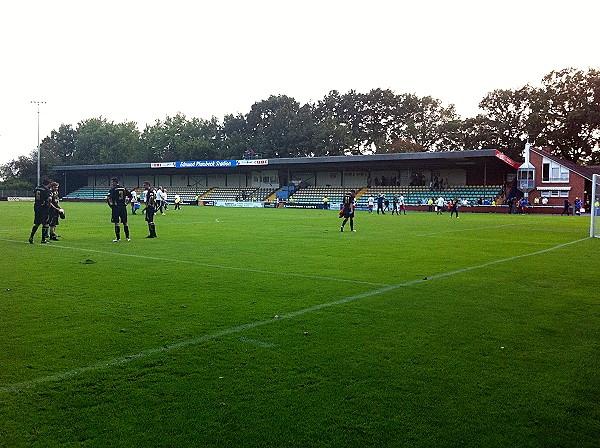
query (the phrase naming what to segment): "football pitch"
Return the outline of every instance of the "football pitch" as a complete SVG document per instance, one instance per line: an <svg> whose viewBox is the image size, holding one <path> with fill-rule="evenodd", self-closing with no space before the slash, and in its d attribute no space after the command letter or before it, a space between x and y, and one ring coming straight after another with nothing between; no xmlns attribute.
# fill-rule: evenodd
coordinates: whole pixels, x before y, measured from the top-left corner
<svg viewBox="0 0 600 448"><path fill-rule="evenodd" d="M41 228L32 246L27 242L33 219L33 204L0 202L0 329L0 447L596 447L600 445L600 239L589 239L589 217L460 213L460 220L421 211L395 216L357 212L356 232L341 232L337 210L251 209L188 206L155 216L157 239L145 239L148 231L142 214L130 215L131 241L116 243L108 206L98 203L64 203L67 218L58 225L59 242L39 245Z"/></svg>

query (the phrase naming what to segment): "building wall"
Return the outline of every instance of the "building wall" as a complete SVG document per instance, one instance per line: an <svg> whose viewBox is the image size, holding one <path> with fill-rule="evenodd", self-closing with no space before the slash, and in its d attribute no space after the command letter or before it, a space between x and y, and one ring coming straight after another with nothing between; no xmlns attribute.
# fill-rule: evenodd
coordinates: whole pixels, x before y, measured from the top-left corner
<svg viewBox="0 0 600 448"><path fill-rule="evenodd" d="M532 151L530 153L530 162L535 168L535 185L536 189L529 194L530 201L533 202L535 197L541 198L543 193L548 188L556 187L558 191L566 187L570 188L568 191L568 196L548 196L548 205L559 206L563 206L565 198L569 200L572 205L577 198L584 198L585 186L585 179L573 171L569 171L569 182L544 182L542 179L542 174L543 156ZM541 191L539 187L545 188Z"/></svg>
<svg viewBox="0 0 600 448"><path fill-rule="evenodd" d="M188 185L189 180L189 176L185 175L173 175L171 178L171 186L176 187L187 187Z"/></svg>
<svg viewBox="0 0 600 448"><path fill-rule="evenodd" d="M120 181L121 185L122 185L128 188L136 188L141 187L141 186L138 181L138 176L124 175Z"/></svg>
<svg viewBox="0 0 600 448"><path fill-rule="evenodd" d="M332 172L329 171L325 172L317 172L317 177L316 182L318 186L342 186L342 178L341 173L337 172Z"/></svg>

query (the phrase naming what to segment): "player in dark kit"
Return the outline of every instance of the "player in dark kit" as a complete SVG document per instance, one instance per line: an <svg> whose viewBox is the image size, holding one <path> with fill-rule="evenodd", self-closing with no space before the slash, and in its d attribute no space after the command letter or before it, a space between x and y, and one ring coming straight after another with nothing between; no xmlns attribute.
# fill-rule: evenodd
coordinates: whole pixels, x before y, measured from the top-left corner
<svg viewBox="0 0 600 448"><path fill-rule="evenodd" d="M344 220L340 229L342 233L344 231L344 227L348 220L350 220L350 227L352 232L355 232L354 227L354 220L353 222L355 207L355 191L351 190L350 192L345 194L343 200L343 208L341 214L344 218Z"/></svg>
<svg viewBox="0 0 600 448"><path fill-rule="evenodd" d="M32 228L29 240L29 243L34 244L34 236L39 226L42 225L42 238L41 243L44 244L48 243L49 215L49 211L52 194L51 190L48 187L51 181L45 178L42 182L42 184L34 189L34 224Z"/></svg>
<svg viewBox="0 0 600 448"><path fill-rule="evenodd" d="M64 210L60 207L59 196L59 182L51 182L50 187L52 193L51 198L49 210L49 215L48 219L50 235L50 240L54 241L58 241L58 236L56 233L56 228L59 224L59 217L64 217Z"/></svg>
<svg viewBox="0 0 600 448"><path fill-rule="evenodd" d="M112 216L111 220L115 225L115 233L116 237L112 242L120 242L120 222L122 222L127 242L130 241L130 237L128 225L127 206L132 197L131 192L127 189L119 185L119 179L115 177L111 178L112 187L105 199L112 210Z"/></svg>
<svg viewBox="0 0 600 448"><path fill-rule="evenodd" d="M154 220L154 215L156 211L156 192L150 187L150 183L147 181L143 184L145 192L145 197L146 213L145 220L148 222L149 234L146 238L156 238L156 234Z"/></svg>

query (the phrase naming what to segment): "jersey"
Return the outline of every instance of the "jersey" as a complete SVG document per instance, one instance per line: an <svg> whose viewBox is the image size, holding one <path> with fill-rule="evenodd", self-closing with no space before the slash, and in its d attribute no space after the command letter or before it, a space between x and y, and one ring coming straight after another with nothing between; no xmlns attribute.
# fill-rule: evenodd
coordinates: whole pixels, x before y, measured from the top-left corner
<svg viewBox="0 0 600 448"><path fill-rule="evenodd" d="M54 190L51 194L51 206L49 209L49 213L51 217L58 217L59 214L58 209L60 209L59 198L58 192Z"/></svg>
<svg viewBox="0 0 600 448"><path fill-rule="evenodd" d="M344 195L343 202L343 215L346 219L347 218L354 215L354 209L355 195L352 193L347 193Z"/></svg>
<svg viewBox="0 0 600 448"><path fill-rule="evenodd" d="M145 198L146 211L145 212L145 220L149 223L153 222L154 215L156 211L156 191L150 189L146 191Z"/></svg>
<svg viewBox="0 0 600 448"><path fill-rule="evenodd" d="M132 196L130 191L123 187L119 185L117 185L110 190L108 196L109 204L113 207L125 207L127 204L127 199L131 200Z"/></svg>
<svg viewBox="0 0 600 448"><path fill-rule="evenodd" d="M34 189L34 209L48 209L50 205L50 199L52 195L52 191L45 186L39 186Z"/></svg>
<svg viewBox="0 0 600 448"><path fill-rule="evenodd" d="M157 194L154 190L150 189L146 191L145 198L145 203L147 207L149 207L153 208L156 206L157 198Z"/></svg>

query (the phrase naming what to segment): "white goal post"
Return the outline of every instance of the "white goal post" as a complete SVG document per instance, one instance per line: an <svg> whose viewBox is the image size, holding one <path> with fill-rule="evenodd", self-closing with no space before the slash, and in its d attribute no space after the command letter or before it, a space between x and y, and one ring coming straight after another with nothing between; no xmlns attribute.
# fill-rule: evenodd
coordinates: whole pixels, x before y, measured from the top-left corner
<svg viewBox="0 0 600 448"><path fill-rule="evenodd" d="M594 174L592 178L591 212L590 237L595 237L600 238L600 174Z"/></svg>

